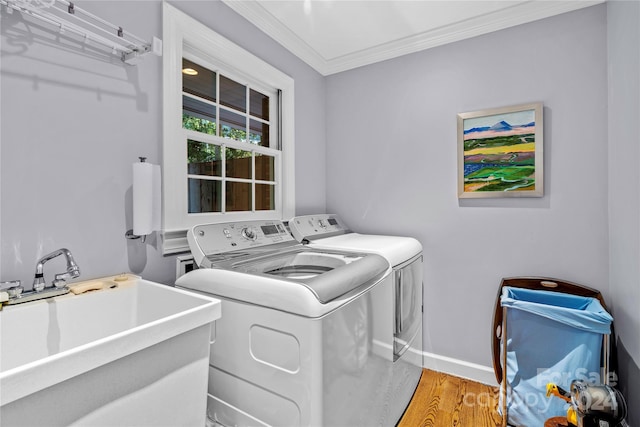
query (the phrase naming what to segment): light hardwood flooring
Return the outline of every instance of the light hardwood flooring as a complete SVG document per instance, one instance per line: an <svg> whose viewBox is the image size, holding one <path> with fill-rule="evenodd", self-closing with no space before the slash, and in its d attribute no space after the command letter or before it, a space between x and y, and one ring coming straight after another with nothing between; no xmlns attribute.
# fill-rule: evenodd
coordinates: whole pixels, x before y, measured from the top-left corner
<svg viewBox="0 0 640 427"><path fill-rule="evenodd" d="M497 411L499 392L497 387L493 387L435 371L424 369L418 386L413 398L397 427L425 427L429 426L438 427L494 427L502 425L502 420Z"/></svg>

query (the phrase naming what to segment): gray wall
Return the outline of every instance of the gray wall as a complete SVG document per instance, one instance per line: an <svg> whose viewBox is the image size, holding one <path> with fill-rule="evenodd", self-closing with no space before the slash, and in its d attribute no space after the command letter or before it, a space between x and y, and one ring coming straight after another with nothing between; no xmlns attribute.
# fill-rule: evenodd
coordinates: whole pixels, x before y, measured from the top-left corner
<svg viewBox="0 0 640 427"><path fill-rule="evenodd" d="M607 89L606 6L596 6L327 77L327 210L340 214L355 231L416 236L424 245L424 344L427 352L490 367L490 326L498 286L503 277L534 275L565 279L600 289L608 298L607 145ZM537 101L544 102L545 197L536 199L457 200L456 113Z"/></svg>
<svg viewBox="0 0 640 427"><path fill-rule="evenodd" d="M607 5L609 72L609 198L610 290L618 338L620 388L627 397L629 409L628 423L633 426L640 425L640 328L640 190L640 175L636 164L640 154L640 2L609 1Z"/></svg>
<svg viewBox="0 0 640 427"><path fill-rule="evenodd" d="M638 260L640 255L640 178L634 160L638 158L638 71L640 13L638 3L617 1L324 78L219 2L181 1L174 5L293 77L296 82L296 183L297 213L337 212L357 231L417 236L425 246L425 351L490 367L489 328L496 290L502 276L545 275L572 280L601 290L613 308L621 350L621 384L630 399L632 425L639 425L640 299ZM72 249L86 279L130 270L156 281L171 283L174 273L174 257L162 257L154 243L126 242L122 234L131 226L131 164L141 154L154 163L161 163L161 59L149 56L136 67L84 55L55 41L56 35L2 14L0 74L0 192L1 279L31 280L37 257L64 245ZM456 196L456 113L534 101L545 103L545 195L544 199L459 201ZM144 37L161 36L161 2L154 1L84 2L87 9ZM607 86L607 59L611 68Z"/></svg>
<svg viewBox="0 0 640 427"><path fill-rule="evenodd" d="M1 113L1 280L22 279L30 287L36 260L41 256L60 247L68 247L74 254L85 279L130 271L159 282L172 283L175 275L175 257L163 257L155 238L144 245L137 241L127 243L123 234L132 224L131 201L132 163L140 156L147 156L150 162L161 163L162 77L162 58L148 56L135 68L118 61L84 55L76 48L66 48L68 41L56 42L57 33L40 24L25 24L18 13L9 16L2 12ZM324 78L219 1L179 1L176 6L294 78L296 98L296 195L298 213L325 211L324 110ZM81 7L144 38L162 37L162 14L161 1L98 2L84 2ZM63 266L62 260L55 260L45 270L49 277Z"/></svg>

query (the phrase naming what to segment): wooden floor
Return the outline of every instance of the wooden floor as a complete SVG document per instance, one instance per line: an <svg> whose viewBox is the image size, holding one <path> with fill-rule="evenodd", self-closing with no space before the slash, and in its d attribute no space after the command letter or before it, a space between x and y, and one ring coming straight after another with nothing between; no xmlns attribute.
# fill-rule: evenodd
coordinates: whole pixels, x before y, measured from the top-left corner
<svg viewBox="0 0 640 427"><path fill-rule="evenodd" d="M429 370L423 369L421 380L411 402L397 427L414 427L423 426L446 427L452 426L461 427L494 427L503 425L501 418L497 411L497 407L499 395L498 388L493 387L457 377Z"/></svg>

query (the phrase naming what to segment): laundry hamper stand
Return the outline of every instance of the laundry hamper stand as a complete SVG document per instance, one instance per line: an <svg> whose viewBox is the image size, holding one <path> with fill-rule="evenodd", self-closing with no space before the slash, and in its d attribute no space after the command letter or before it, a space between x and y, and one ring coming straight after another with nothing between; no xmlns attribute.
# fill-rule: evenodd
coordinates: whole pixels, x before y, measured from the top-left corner
<svg viewBox="0 0 640 427"><path fill-rule="evenodd" d="M583 372L587 380L596 380L607 383L612 369L610 364L612 350L615 354L615 340L610 339L608 327L613 337L613 324L600 291L569 282L545 277L514 277L503 279L498 290L495 306L492 331L492 351L494 371L500 387L500 410L505 427L509 421L509 404L513 405L516 425L524 425L522 419L535 424L544 422L542 408L528 410L530 398L550 409L550 415L564 415L564 403L559 399L547 399L544 395L544 380L549 379L559 383L561 379L568 382L573 378L566 378L571 372L560 372L565 378L556 378L556 373L551 374L541 371L540 363L555 361L554 351L559 352L558 359L564 357L563 351L574 348L571 340L576 339L580 350L572 350L566 357L568 361L560 361L560 365L573 362L576 358L591 367ZM563 325L564 315L577 316L578 326L574 325L573 318L569 318L571 326ZM522 343L526 346L535 346L527 351L514 351ZM595 367L600 378L590 377ZM600 354L582 350L586 346ZM504 294L506 307L500 303ZM536 345L548 338L550 342ZM533 378L537 382L532 390ZM518 324L531 326L519 328ZM555 345L552 336L557 335ZM511 378L507 377L508 366ZM508 325L507 318L514 324ZM537 378L538 373L546 376ZM509 327L511 337L506 333ZM512 346L510 354L507 345ZM602 338L600 350L600 333Z"/></svg>

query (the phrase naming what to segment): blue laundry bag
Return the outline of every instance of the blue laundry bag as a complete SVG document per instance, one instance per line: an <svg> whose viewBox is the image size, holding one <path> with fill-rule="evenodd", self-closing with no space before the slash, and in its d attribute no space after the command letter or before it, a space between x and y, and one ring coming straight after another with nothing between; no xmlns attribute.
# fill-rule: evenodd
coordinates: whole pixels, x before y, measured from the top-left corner
<svg viewBox="0 0 640 427"><path fill-rule="evenodd" d="M557 397L546 397L546 384L551 382L568 391L572 380L579 379L595 383L604 382L601 366L602 336L611 333L612 316L605 310L597 299L550 291L522 289L504 286L500 300L501 306L506 308L506 335L501 338L507 340L506 377L500 387L507 387L506 392L508 424L518 427L542 427L548 418L566 415L568 404ZM501 389L499 409L502 413L504 394ZM501 365L504 360L504 347L501 346Z"/></svg>

